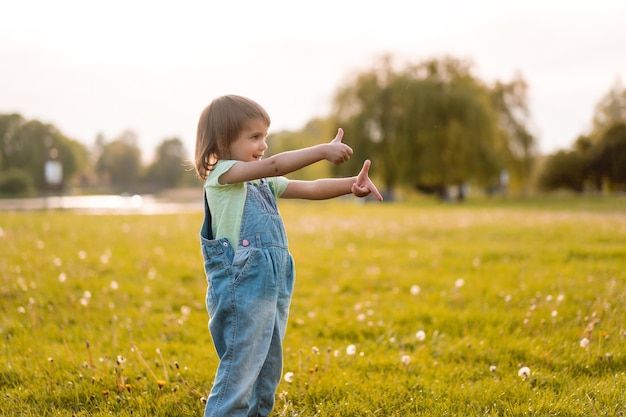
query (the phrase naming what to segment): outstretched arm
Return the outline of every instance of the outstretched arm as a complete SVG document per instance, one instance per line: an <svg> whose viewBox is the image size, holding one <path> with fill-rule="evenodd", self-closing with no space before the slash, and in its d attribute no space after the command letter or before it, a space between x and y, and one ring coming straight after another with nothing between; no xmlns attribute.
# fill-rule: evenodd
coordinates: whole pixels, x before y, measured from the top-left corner
<svg viewBox="0 0 626 417"><path fill-rule="evenodd" d="M259 161L246 162L242 161L236 163L225 173L221 175L219 180L221 184L230 184L243 182L257 179L284 175L298 170L321 160L327 160L338 165L348 160L353 152L351 148L342 142L343 131L340 127L336 136L331 142L297 150L284 152Z"/></svg>
<svg viewBox="0 0 626 417"><path fill-rule="evenodd" d="M371 162L366 160L358 176L345 178L329 178L310 181L290 181L281 198L293 198L315 200L329 199L352 193L358 197L365 197L371 193L375 195L379 201L384 200L374 184L369 178L368 173Z"/></svg>

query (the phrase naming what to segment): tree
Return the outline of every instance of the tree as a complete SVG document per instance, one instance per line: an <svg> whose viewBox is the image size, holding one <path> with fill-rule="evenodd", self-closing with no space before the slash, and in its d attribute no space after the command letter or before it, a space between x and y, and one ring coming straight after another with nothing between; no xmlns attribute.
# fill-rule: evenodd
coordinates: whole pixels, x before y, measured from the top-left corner
<svg viewBox="0 0 626 417"><path fill-rule="evenodd" d="M626 189L626 123L618 123L609 128L600 139L590 150L590 160L589 167L592 173L601 178L606 179L608 185L615 188Z"/></svg>
<svg viewBox="0 0 626 417"><path fill-rule="evenodd" d="M593 126L591 136L594 141L598 141L605 133L615 125L621 123L626 123L626 90L622 85L621 81L618 77L614 84L604 97L597 103L593 118Z"/></svg>
<svg viewBox="0 0 626 417"><path fill-rule="evenodd" d="M141 167L141 151L137 144L137 137L135 133L127 130L123 132L113 141L104 145L102 152L96 164L96 172L107 176L111 184L121 191L127 191L131 188L136 185L139 178Z"/></svg>
<svg viewBox="0 0 626 417"><path fill-rule="evenodd" d="M583 172L585 161L584 155L578 151L564 151L562 150L548 157L539 177L539 187L544 190L551 191L561 189L569 189L578 192L583 192L585 179Z"/></svg>
<svg viewBox="0 0 626 417"><path fill-rule="evenodd" d="M5 171L16 169L26 173L31 177L32 183L37 190L49 189L52 184L47 184L45 174L45 166L46 162L53 159L59 161L62 166L62 174L61 183L55 186L62 189L88 162L86 147L77 142L68 138L50 124L45 124L37 120L28 121L18 114L9 115L0 115L0 136L2 140L0 144L0 171Z"/></svg>
<svg viewBox="0 0 626 417"><path fill-rule="evenodd" d="M183 143L179 138L171 138L163 141L157 148L154 162L149 166L146 175L146 180L151 183L156 184L160 186L169 188L181 185L186 174L187 169L186 167L188 155Z"/></svg>
<svg viewBox="0 0 626 417"><path fill-rule="evenodd" d="M372 158L382 177L387 194L397 185L409 185L444 192L448 185L457 185L460 190L469 182L486 186L499 178L500 172L514 161L532 158L534 139L527 129L528 118L525 83L520 77L509 84L499 83L492 89L472 75L469 63L451 58L427 61L398 70L394 69L390 57L386 56L372 69L356 76L354 83L339 90L335 97L335 122L356 137L354 141L355 154L349 164L339 167L337 171L353 171L364 158ZM529 169L513 171L527 173Z"/></svg>

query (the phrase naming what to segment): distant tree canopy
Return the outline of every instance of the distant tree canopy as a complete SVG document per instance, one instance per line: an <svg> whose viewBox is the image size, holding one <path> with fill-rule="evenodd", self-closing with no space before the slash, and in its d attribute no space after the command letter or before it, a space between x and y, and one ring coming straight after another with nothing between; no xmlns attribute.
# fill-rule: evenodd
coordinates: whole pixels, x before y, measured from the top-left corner
<svg viewBox="0 0 626 417"><path fill-rule="evenodd" d="M35 120L25 120L20 114L2 114L0 118L0 177L7 176L11 179L10 183L15 184L15 178L21 178L25 186L31 186L38 190L46 190L52 187L63 188L74 175L83 169L89 159L87 149L80 143L68 138L60 132L52 125ZM62 168L61 184L47 184L45 170L46 162L52 160L60 161ZM7 191L14 193L23 193L29 190L11 188Z"/></svg>
<svg viewBox="0 0 626 417"><path fill-rule="evenodd" d="M145 177L145 181L167 188L173 188L182 185L189 176L186 171L186 164L187 152L181 140L177 138L170 138L164 140L157 148L154 162L148 168Z"/></svg>
<svg viewBox="0 0 626 417"><path fill-rule="evenodd" d="M559 151L549 156L539 178L539 185L541 189L546 190L567 189L579 192L586 190L601 190L605 188L612 190L626 190L626 91L618 80L604 97L597 104L593 118L593 127L590 133L579 137L570 151Z"/></svg>
<svg viewBox="0 0 626 417"><path fill-rule="evenodd" d="M403 70L394 70L389 57L384 57L377 67L358 75L353 83L340 89L335 96L335 123L349 132L355 154L349 162L337 168L340 173L354 173L365 158L373 159L373 167L388 191L399 185L432 188L442 188L451 185L461 186L469 183L487 187L497 183L503 170L508 170L525 180L530 170L535 147L534 137L529 133L525 83L520 77L509 84L499 83L491 88L473 76L467 63L449 58L408 65Z"/></svg>

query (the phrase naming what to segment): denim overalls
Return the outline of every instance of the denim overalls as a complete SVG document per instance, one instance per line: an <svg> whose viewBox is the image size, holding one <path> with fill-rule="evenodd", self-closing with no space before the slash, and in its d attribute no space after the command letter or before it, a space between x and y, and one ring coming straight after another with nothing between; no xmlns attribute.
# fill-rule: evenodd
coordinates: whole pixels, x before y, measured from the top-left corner
<svg viewBox="0 0 626 417"><path fill-rule="evenodd" d="M226 238L212 239L211 220L205 193L205 217L200 236L205 271L208 283L206 298L207 309L210 317L209 328L220 361L213 386L206 405L205 417L230 416L267 416L273 408L275 392L282 376L282 344L284 339L295 275L293 258L289 252L283 223L278 211L275 198L265 180L261 180L260 184L246 183L247 195L245 200L238 247L235 252Z"/></svg>

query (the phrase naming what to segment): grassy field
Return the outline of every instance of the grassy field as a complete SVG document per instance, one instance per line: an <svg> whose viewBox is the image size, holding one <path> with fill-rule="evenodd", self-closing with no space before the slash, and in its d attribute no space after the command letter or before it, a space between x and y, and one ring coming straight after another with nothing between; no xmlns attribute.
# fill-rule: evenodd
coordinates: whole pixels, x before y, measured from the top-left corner
<svg viewBox="0 0 626 417"><path fill-rule="evenodd" d="M297 268L297 281L285 345L285 378L280 387L274 416L620 416L626 414L626 201L623 197L610 199L506 200L444 205L424 201L380 204L349 201L317 202L280 202ZM2 416L201 416L217 363L208 328L204 301L206 286L197 238L202 213L144 216L93 216L60 212L0 213L0 408Z"/></svg>

